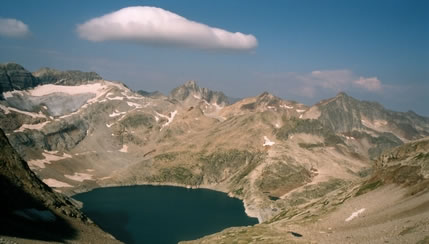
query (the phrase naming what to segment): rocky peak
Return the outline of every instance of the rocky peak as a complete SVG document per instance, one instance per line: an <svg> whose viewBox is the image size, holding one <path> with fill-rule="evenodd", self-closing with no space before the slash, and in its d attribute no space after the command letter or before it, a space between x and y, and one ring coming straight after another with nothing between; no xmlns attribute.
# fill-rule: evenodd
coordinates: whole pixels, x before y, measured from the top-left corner
<svg viewBox="0 0 429 244"><path fill-rule="evenodd" d="M339 98L349 97L345 92L341 91L342 92L337 93L336 97Z"/></svg>
<svg viewBox="0 0 429 244"><path fill-rule="evenodd" d="M189 80L191 81L187 81L184 85L186 87L193 90L198 90L199 87L197 85L195 80Z"/></svg>
<svg viewBox="0 0 429 244"><path fill-rule="evenodd" d="M228 97L221 92L211 90L207 88L202 88L198 86L194 80L190 80L181 86L176 88L172 90L170 94L170 98L175 99L182 102L191 98L196 99L200 99L204 100L209 103L215 103L219 105L226 105L230 104Z"/></svg>

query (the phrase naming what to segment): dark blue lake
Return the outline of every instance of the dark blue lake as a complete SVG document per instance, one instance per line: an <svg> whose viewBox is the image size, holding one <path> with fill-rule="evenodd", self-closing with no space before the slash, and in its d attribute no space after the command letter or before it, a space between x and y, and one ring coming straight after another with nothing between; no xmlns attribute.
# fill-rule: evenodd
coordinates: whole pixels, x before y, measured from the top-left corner
<svg viewBox="0 0 429 244"><path fill-rule="evenodd" d="M196 239L222 230L229 227L253 225L257 223L257 219L248 217L245 213L242 201L229 197L224 193L203 189L188 189L180 187L160 186L128 186L122 187L99 188L92 191L72 196L76 199L84 203L82 211L104 230L125 243L175 243L179 241Z"/></svg>

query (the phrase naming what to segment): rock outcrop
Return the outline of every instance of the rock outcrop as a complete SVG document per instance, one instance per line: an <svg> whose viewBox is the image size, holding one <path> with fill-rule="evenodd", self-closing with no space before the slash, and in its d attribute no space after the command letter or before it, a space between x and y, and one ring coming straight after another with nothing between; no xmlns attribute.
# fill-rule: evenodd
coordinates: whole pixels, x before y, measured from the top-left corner
<svg viewBox="0 0 429 244"><path fill-rule="evenodd" d="M13 63L8 63L6 64L0 64L0 92L2 93L7 91L16 90L21 90L31 88L39 84L39 80L33 76L30 72L24 69L21 65Z"/></svg>
<svg viewBox="0 0 429 244"><path fill-rule="evenodd" d="M94 72L84 72L76 70L65 71L61 71L49 68L43 68L33 73L33 75L39 79L40 84L47 84L70 85L76 85L85 84L89 81L97 80L101 80L103 78Z"/></svg>
<svg viewBox="0 0 429 244"><path fill-rule="evenodd" d="M209 103L214 103L222 106L224 105L228 105L231 103L230 100L223 92L213 91L207 88L202 88L197 85L195 81L192 80L187 82L183 85L172 90L170 94L170 97L179 101L185 101L189 96L193 96L198 99L202 99Z"/></svg>
<svg viewBox="0 0 429 244"><path fill-rule="evenodd" d="M31 239L42 241L50 241L63 242L66 240L74 240L79 239L83 241L94 239L100 239L109 242L116 242L109 235L104 233L89 220L77 207L73 200L65 196L55 192L35 175L12 147L9 142L3 131L0 128L0 199L0 207L2 211L2 216L0 220L0 236L7 239L11 237L15 240L20 238ZM79 236L87 232L93 232L95 236L89 237L85 235Z"/></svg>

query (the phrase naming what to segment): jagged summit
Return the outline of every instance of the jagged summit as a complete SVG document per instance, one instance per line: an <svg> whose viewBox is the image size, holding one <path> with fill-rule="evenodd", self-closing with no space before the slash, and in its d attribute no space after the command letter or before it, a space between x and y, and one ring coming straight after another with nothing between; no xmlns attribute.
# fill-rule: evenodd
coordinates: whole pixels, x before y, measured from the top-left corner
<svg viewBox="0 0 429 244"><path fill-rule="evenodd" d="M190 80L184 83L185 88L186 87L189 87L193 89L197 89L198 88L197 84L195 80Z"/></svg>
<svg viewBox="0 0 429 244"><path fill-rule="evenodd" d="M348 94L346 92L342 91L340 92L338 92L336 96L337 97L348 97Z"/></svg>
<svg viewBox="0 0 429 244"><path fill-rule="evenodd" d="M86 84L65 86L43 85L33 89L5 93L5 101L0 101L0 128L4 130L14 148L28 162L31 169L48 185L63 193L70 194L98 187L137 184L172 184L190 187L206 187L223 191L244 200L247 213L263 221L296 218L307 212L309 217L321 214L331 205L334 209L340 204L347 204L351 195L342 187L353 186L369 173L373 165L370 160L376 158L384 151L412 140L429 136L429 119L409 112L403 113L388 110L371 102L361 101L343 93L310 107L293 101L284 100L266 92L256 96L244 98L231 105L223 106L228 98L222 93L199 87L195 81L189 81L173 90L169 96L160 98L141 91L142 96L132 91L123 85L103 80ZM326 226L339 222L339 227L345 224L344 220L354 211L353 206L345 212L341 210L336 221L328 222ZM423 151L413 157L427 158ZM333 199L341 191L341 199ZM44 73L54 72L45 68Z"/></svg>
<svg viewBox="0 0 429 244"><path fill-rule="evenodd" d="M176 88L171 91L170 97L179 101L184 101L188 99L188 98L201 100L201 99L211 104L216 104L222 106L230 104L229 98L222 92L217 91L213 91L207 88L200 88L194 80L190 80L183 84L183 85Z"/></svg>

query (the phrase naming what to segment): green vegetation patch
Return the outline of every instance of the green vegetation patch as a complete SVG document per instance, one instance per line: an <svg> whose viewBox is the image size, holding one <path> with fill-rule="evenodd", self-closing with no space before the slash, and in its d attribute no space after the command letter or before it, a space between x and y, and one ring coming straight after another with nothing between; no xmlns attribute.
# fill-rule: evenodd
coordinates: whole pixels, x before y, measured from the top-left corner
<svg viewBox="0 0 429 244"><path fill-rule="evenodd" d="M320 136L324 138L324 142L323 146L329 145L344 144L344 142L342 138L336 135L334 131L330 128L323 125L320 121L311 119L303 119L292 118L284 120L284 125L280 128L276 130L276 138L280 140L287 140L290 135L298 133L304 133L316 135ZM305 147L312 146L310 145L302 145ZM313 145L318 146L318 143Z"/></svg>
<svg viewBox="0 0 429 244"><path fill-rule="evenodd" d="M137 113L139 114L135 114L127 116L126 118L121 121L121 124L125 126L126 127L137 128L135 127L143 126L151 128L154 122L154 121L153 117L142 113Z"/></svg>
<svg viewBox="0 0 429 244"><path fill-rule="evenodd" d="M181 152L168 152L166 153L160 154L154 157L155 161L159 161L170 162L176 160L180 153Z"/></svg>
<svg viewBox="0 0 429 244"><path fill-rule="evenodd" d="M291 194L291 198L294 199L294 198L298 199L302 198L311 200L312 199L320 198L331 192L340 188L344 186L347 183L343 180L339 179L330 179L330 180L316 184L303 187L303 190L299 192L295 192Z"/></svg>
<svg viewBox="0 0 429 244"><path fill-rule="evenodd" d="M271 196L278 197L310 181L311 177L310 172L305 169L306 168L286 164L281 162L277 162L265 168L260 178L257 182L257 185L262 192L269 192Z"/></svg>
<svg viewBox="0 0 429 244"><path fill-rule="evenodd" d="M161 169L159 174L154 176L149 177L150 182L173 182L181 184L190 185L200 185L202 181L203 177L201 174L196 174L194 173L190 170L186 168L179 166L178 167L166 168Z"/></svg>
<svg viewBox="0 0 429 244"><path fill-rule="evenodd" d="M310 149L315 148L322 147L325 145L322 143L298 143L298 144L301 148Z"/></svg>
<svg viewBox="0 0 429 244"><path fill-rule="evenodd" d="M377 188L382 185L383 185L383 182L380 180L379 180L372 182L368 182L362 185L356 193L355 196L358 196L364 194Z"/></svg>
<svg viewBox="0 0 429 244"><path fill-rule="evenodd" d="M218 151L214 152L207 155L200 155L199 160L203 166L203 171L209 182L219 182L235 174L240 171L238 178L238 180L246 176L256 165L262 158L262 153L258 152L253 153L245 150L230 149L232 150Z"/></svg>

